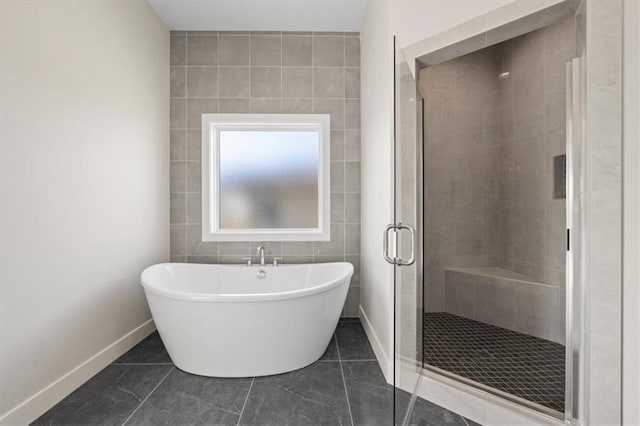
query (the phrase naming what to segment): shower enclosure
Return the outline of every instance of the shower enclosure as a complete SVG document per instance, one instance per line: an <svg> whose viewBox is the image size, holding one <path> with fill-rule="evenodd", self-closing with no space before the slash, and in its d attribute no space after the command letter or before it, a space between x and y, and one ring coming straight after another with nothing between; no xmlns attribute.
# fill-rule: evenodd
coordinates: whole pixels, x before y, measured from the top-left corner
<svg viewBox="0 0 640 426"><path fill-rule="evenodd" d="M423 302L422 288L423 261L421 228L422 230L422 147L419 141L420 106L417 100L419 96L416 83L397 40L394 40L395 53L394 84L394 175L393 224L387 226L384 232L384 256L386 261L394 265L394 310L395 314L394 329L394 416L397 425L409 424L417 392L422 369L422 343L421 338Z"/></svg>
<svg viewBox="0 0 640 426"><path fill-rule="evenodd" d="M417 84L400 49L396 48L395 85L395 219L385 232L386 260L395 265L396 349L396 420L409 419L414 394L422 368L558 418L575 419L579 412L577 393L580 370L580 326L582 307L579 260L582 114L582 74L577 19L572 13L545 27L461 56L416 63Z"/></svg>

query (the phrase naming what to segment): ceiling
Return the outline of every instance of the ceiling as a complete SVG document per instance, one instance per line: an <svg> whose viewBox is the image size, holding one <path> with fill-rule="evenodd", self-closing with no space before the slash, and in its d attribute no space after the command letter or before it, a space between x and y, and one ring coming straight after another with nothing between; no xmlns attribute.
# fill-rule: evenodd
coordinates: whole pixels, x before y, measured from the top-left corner
<svg viewBox="0 0 640 426"><path fill-rule="evenodd" d="M353 32L360 31L367 0L146 0L167 26L171 30L270 31L338 31Z"/></svg>

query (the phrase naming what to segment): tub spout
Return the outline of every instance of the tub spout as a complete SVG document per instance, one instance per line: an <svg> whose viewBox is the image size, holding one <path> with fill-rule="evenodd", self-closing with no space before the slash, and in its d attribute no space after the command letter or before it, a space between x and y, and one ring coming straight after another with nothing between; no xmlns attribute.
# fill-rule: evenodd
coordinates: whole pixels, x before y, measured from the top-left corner
<svg viewBox="0 0 640 426"><path fill-rule="evenodd" d="M256 255L260 257L260 266L264 266L263 267L266 265L265 260L264 247L262 246L258 246L260 247L257 247Z"/></svg>

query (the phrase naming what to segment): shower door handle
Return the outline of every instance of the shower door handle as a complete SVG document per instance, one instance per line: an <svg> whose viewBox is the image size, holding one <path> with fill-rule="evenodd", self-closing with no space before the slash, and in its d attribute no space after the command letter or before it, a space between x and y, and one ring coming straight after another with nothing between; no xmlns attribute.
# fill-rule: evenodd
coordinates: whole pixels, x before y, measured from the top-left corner
<svg viewBox="0 0 640 426"><path fill-rule="evenodd" d="M406 224L398 223L397 228L399 230L409 230L411 237L411 250L409 259L405 261L400 258L396 258L396 264L400 266L407 266L411 265L415 263L416 241L416 233L415 229L412 225ZM396 239L396 246L399 240ZM396 253L399 251L396 249Z"/></svg>
<svg viewBox="0 0 640 426"><path fill-rule="evenodd" d="M394 224L390 224L385 227L383 234L383 256L386 261L391 264L396 264L396 260L394 255L394 257L390 257L388 252L389 242L389 232L393 229L395 233L396 226Z"/></svg>
<svg viewBox="0 0 640 426"><path fill-rule="evenodd" d="M400 223L396 224L398 225L390 224L386 226L383 235L383 256L387 262L399 266L408 266L415 263L416 242L415 233L415 229L412 225ZM396 257L399 251L398 244L398 237L394 237L394 255L390 257L388 252L389 242L389 233L392 229L396 234L403 230L409 230L411 237L411 250L409 259L406 260Z"/></svg>

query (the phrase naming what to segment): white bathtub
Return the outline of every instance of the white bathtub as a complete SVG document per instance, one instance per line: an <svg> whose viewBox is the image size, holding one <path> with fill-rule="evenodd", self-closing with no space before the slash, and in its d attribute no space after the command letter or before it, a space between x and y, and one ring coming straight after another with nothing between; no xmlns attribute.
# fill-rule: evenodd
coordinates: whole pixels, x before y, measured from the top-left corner
<svg viewBox="0 0 640 426"><path fill-rule="evenodd" d="M213 265L172 263L153 265L142 272L141 281L158 331L174 364L183 371L199 375L221 377L246 377L278 374L307 366L319 359L327 348L343 308L353 270L351 263L333 263L268 266ZM258 278L259 270L266 273L265 278Z"/></svg>

